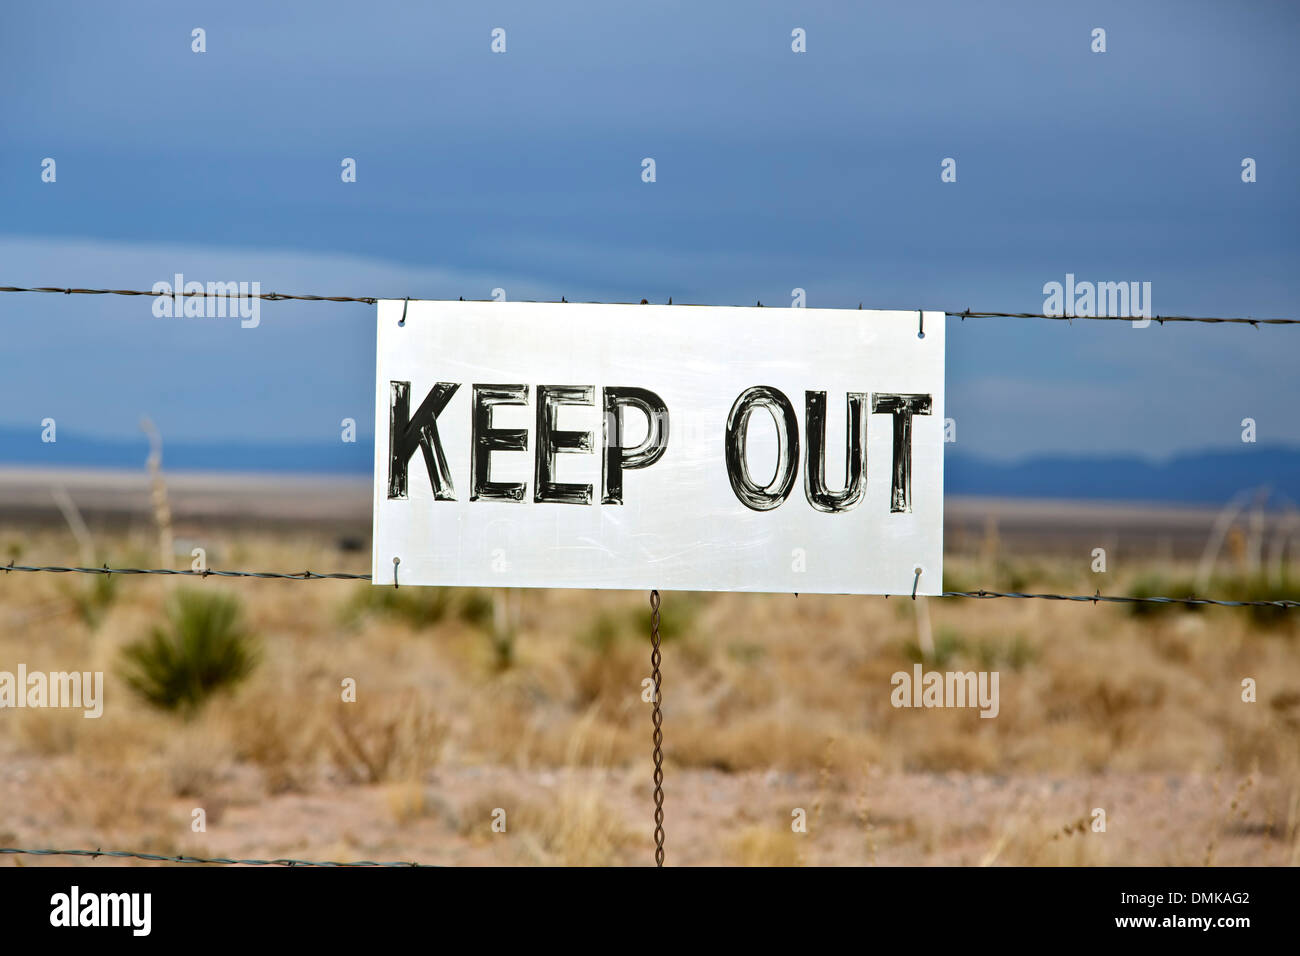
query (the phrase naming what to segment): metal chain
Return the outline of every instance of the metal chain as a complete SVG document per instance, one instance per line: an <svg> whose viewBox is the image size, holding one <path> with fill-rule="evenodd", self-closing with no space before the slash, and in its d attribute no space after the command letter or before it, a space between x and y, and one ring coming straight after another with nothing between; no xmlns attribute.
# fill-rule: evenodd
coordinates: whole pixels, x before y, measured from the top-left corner
<svg viewBox="0 0 1300 956"><path fill-rule="evenodd" d="M652 649L651 660L654 691L652 716L653 726L654 794L655 810L654 814L655 828L654 834L656 847L655 852L656 867L664 866L664 832L662 750L662 716L660 702L661 690L660 653L660 595L656 589L650 592Z"/></svg>

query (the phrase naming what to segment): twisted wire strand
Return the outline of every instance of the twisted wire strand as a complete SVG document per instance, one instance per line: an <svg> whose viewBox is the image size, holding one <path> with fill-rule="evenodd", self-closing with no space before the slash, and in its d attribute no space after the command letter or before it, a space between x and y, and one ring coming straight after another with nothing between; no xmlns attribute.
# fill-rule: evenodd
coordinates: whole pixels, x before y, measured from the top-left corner
<svg viewBox="0 0 1300 956"><path fill-rule="evenodd" d="M1263 608L1290 609L1300 607L1300 600L1286 598L1251 600L1236 600L1193 596L1142 596L1091 594L1064 594L1041 592L1036 593L992 590L982 588L977 590L941 592L937 597L979 599L1027 599L1090 603L1208 606L1235 608ZM300 581L333 579L371 581L372 575L365 573L339 572L280 572L229 570L160 569L100 567L18 565L11 560L8 565L0 565L0 573L79 573L99 575L163 575L193 577L251 578ZM656 590L651 605L657 626L659 598Z"/></svg>
<svg viewBox="0 0 1300 956"><path fill-rule="evenodd" d="M397 867L424 868L430 865L411 862L386 862L358 861L352 862L314 861L285 858L263 860L258 859L210 858L181 855L171 856L132 851L71 849L45 849L0 847L0 855L58 856L124 858L135 859L148 862L224 865L347 868Z"/></svg>
<svg viewBox="0 0 1300 956"><path fill-rule="evenodd" d="M69 287L34 287L0 286L0 293L29 293L143 296L158 298L255 298L268 301L288 300L375 304L384 299L414 301L441 301L399 296L384 297L279 293L275 292L232 295L222 292L176 290L169 292L157 292L146 290L104 289ZM1182 315L1146 316L1084 316L1060 314L974 310L968 308L961 310L946 310L944 314L964 320L968 318L1011 318L1059 321L1149 321L1161 324L1170 323L1235 324L1254 326L1267 325L1300 325L1300 318L1215 317ZM649 304L644 299L639 303L587 303L592 304ZM487 299L465 299L459 301L496 301ZM569 303L562 296L560 303ZM679 305L707 305L679 303Z"/></svg>

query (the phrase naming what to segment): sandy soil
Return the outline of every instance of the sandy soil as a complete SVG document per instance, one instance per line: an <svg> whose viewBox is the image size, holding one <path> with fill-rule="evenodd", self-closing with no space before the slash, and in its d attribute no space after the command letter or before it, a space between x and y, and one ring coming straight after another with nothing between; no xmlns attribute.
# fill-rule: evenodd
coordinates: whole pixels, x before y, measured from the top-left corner
<svg viewBox="0 0 1300 956"><path fill-rule="evenodd" d="M811 773L690 771L669 765L665 789L666 849L668 864L882 865L1123 864L1296 865L1298 846L1284 838L1296 823L1259 812L1268 801L1209 777L1161 774L1074 777L874 773L855 794ZM441 865L520 865L567 862L648 865L653 862L651 786L643 769L522 771L501 767L457 767L434 772L417 785L352 787L327 785L311 793L241 799L239 781L227 779L217 802L208 804L208 832L177 840L197 801L180 797L168 801L156 832L172 834L133 848L154 852L219 857L407 861ZM0 767L0 800L5 808L0 844L44 832L52 843L90 849L107 845L93 826L45 826L48 808L38 782L52 768L40 761L19 758ZM587 824L606 835L586 839L600 857L569 859L534 822L549 808L563 808L598 792L604 821ZM121 861L25 858L24 865L126 863ZM797 807L808 812L806 833L791 830ZM1093 831L1098 803L1106 805L1105 832ZM496 809L505 810L505 832L492 828Z"/></svg>

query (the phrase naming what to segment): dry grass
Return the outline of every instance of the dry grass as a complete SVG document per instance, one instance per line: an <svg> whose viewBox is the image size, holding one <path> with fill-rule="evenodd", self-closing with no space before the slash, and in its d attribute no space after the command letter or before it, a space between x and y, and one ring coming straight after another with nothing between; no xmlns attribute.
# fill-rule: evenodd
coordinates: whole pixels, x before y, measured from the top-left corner
<svg viewBox="0 0 1300 956"><path fill-rule="evenodd" d="M802 862L1201 863L1300 862L1300 623L1217 610L1136 616L1116 607L1004 601L930 601L936 656L926 667L999 670L1002 712L992 721L963 710L893 709L890 674L910 669L918 651L914 603L876 598L667 593L664 612L679 608L664 645L664 697L670 843L680 861L791 865ZM105 712L100 721L48 710L0 712L0 830L32 843L107 838L190 846L189 807L213 807L204 844L259 853L343 847L458 862L598 864L649 860L649 706L641 696L650 665L643 594L521 591L511 597L513 642L506 654L479 596L417 592L399 606L356 583L205 580L201 586L237 595L265 650L250 682L209 705L190 725L138 703L114 673L118 653L157 621L172 582L141 578L122 580L89 622L68 582L45 575L0 577L0 669L106 670ZM1141 574L1092 576L1086 563L987 560L950 560L949 574L980 585L1124 593ZM204 546L228 563L262 568L355 567L366 559L336 551L328 538L212 535ZM28 561L57 563L77 546L68 532L0 532ZM157 541L145 528L137 535L97 541L110 554L149 553ZM1063 831L1095 806L1108 807L1108 833ZM795 805L811 810L809 834L789 834L789 812ZM1258 681L1258 703L1241 702L1244 677ZM507 810L507 834L491 832L491 811ZM1154 568L1164 580L1184 580L1191 568ZM339 700L344 678L356 681L357 703ZM958 818L958 800L980 810Z"/></svg>
<svg viewBox="0 0 1300 956"><path fill-rule="evenodd" d="M420 782L416 781L407 781L388 785L385 792L389 810L395 822L401 825L432 815L436 812L437 806Z"/></svg>
<svg viewBox="0 0 1300 956"><path fill-rule="evenodd" d="M638 835L629 828L619 813L607 805L599 789L592 787L564 789L555 800L542 803L525 803L517 821L525 836L525 845L536 862L546 865L593 866L619 862L625 850L638 843Z"/></svg>
<svg viewBox="0 0 1300 956"><path fill-rule="evenodd" d="M746 826L730 840L731 862L743 866L769 866L790 867L801 863L797 841L800 836L790 831L761 826Z"/></svg>
<svg viewBox="0 0 1300 956"><path fill-rule="evenodd" d="M432 709L415 693L408 689L391 696L355 702L340 702L335 706L334 719L326 738L328 750L337 769L349 783L378 783L390 781L418 781L437 763L445 743L446 726Z"/></svg>

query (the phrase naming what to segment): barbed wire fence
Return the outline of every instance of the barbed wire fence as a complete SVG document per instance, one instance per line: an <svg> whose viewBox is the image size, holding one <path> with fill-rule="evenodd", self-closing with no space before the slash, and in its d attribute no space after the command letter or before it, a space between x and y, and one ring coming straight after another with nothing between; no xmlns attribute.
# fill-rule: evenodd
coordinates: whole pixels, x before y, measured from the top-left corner
<svg viewBox="0 0 1300 956"><path fill-rule="evenodd" d="M1192 595L1168 596L1081 594L1035 593L983 589L940 592L939 598L984 600L997 599L1062 601L1076 603L1199 607L1300 609L1300 600L1287 599L1233 600ZM346 868L359 867L422 867L428 865L414 862L350 862L314 861L284 858L266 860L153 854L137 851L0 847L0 856L111 858L175 864ZM275 572L240 570L151 568L18 565L12 560L0 568L6 576L12 573L33 573L111 575L149 575L289 581L341 580L372 581L371 574L347 572ZM143 290L0 286L0 293L27 293L135 296L158 298L254 298L267 301L299 301L376 304L386 297L276 293L235 294L202 290L147 291ZM973 310L946 310L947 317L1032 319L1059 321L1150 321L1158 323L1182 323L1289 326L1300 325L1299 318L1216 317L1183 315L1147 316L1103 316ZM663 866L664 852L660 692L658 624L660 592L652 590L652 665L654 673L655 855L657 866ZM431 301L412 297L396 296L387 301ZM638 303L595 303L591 304L650 304L645 298ZM558 304L570 304L563 296ZM496 300L461 300L489 302Z"/></svg>
<svg viewBox="0 0 1300 956"><path fill-rule="evenodd" d="M1234 600L1194 596L1146 596L1091 594L1034 593L980 589L976 590L946 591L931 596L943 598L998 599L1029 599L1089 603L1201 606L1236 608L1268 608L1287 609L1300 607L1300 600L1284 599ZM281 572L205 569L160 569L115 567L39 566L18 565L11 560L8 565L0 565L0 573L73 573L108 576L115 575L158 575L167 576L271 579L292 581L337 580L372 581L372 574L345 572ZM909 596L902 595L880 595L886 598Z"/></svg>
<svg viewBox="0 0 1300 956"><path fill-rule="evenodd" d="M183 298L252 298L268 301L320 301L374 305L381 301L446 301L400 296L340 296L268 292L264 293L233 294L223 291L193 290L159 291L65 287L32 287L0 286L0 293L32 293L137 296L168 299ZM1268 325L1300 325L1300 318L1214 317L1182 315L1145 316L1139 315L1114 316L1082 315L974 310L968 308L961 310L945 310L946 315L964 320L968 318L1012 318L1063 321L1152 321L1160 324L1171 323L1234 324L1255 326ZM639 303L602 302L585 304L619 305L651 304L643 298ZM709 307L705 304L676 303L680 307ZM481 302L499 301L490 299L462 299L458 301ZM575 304L562 297L557 304ZM671 297L666 304L673 305ZM890 311L917 311L907 309Z"/></svg>
<svg viewBox="0 0 1300 956"><path fill-rule="evenodd" d="M171 856L132 851L71 849L32 849L0 847L0 855L50 857L73 857L135 859L148 862L174 863L208 865L277 866L292 867L351 868L401 867L408 868L428 868L432 865L413 862L384 862L362 861L349 862L300 860L291 858L261 859L214 858L183 855Z"/></svg>

